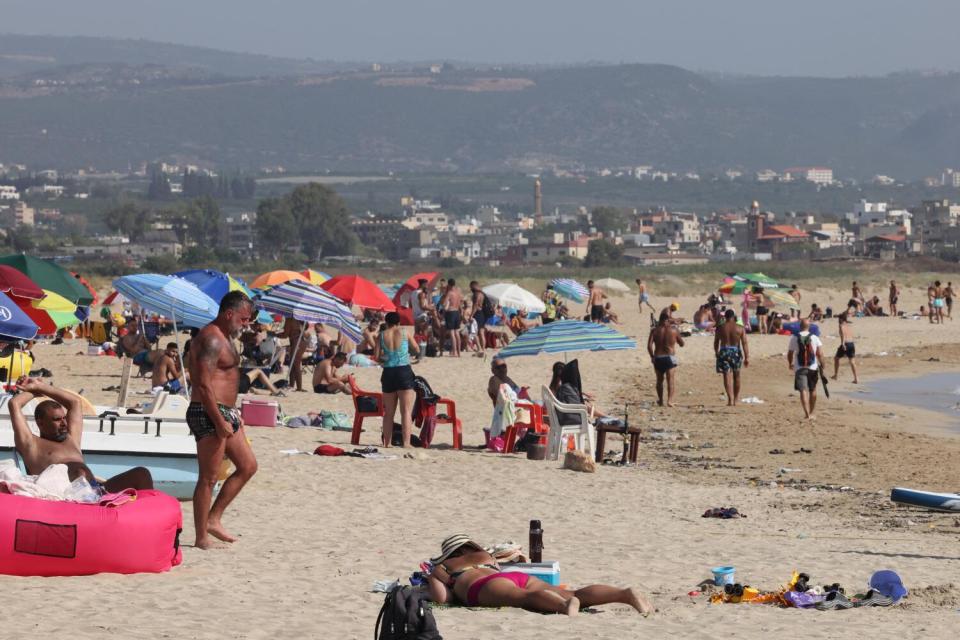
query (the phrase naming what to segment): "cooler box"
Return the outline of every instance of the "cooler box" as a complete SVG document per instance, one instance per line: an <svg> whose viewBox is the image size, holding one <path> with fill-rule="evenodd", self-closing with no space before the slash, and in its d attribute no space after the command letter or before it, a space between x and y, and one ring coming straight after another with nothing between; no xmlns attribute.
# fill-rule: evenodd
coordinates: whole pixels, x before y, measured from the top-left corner
<svg viewBox="0 0 960 640"><path fill-rule="evenodd" d="M513 563L502 565L502 570L520 572L536 577L553 586L560 586L560 570L559 561L548 561L537 563Z"/></svg>
<svg viewBox="0 0 960 640"><path fill-rule="evenodd" d="M279 405L276 401L253 399L243 399L241 405L241 416L245 425L251 426L274 427L277 425L279 413Z"/></svg>

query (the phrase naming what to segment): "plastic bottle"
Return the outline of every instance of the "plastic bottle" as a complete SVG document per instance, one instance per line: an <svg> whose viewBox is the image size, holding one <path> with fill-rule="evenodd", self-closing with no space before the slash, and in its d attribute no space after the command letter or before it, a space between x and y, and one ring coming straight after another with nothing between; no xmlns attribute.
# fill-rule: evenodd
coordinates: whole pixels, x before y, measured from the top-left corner
<svg viewBox="0 0 960 640"><path fill-rule="evenodd" d="M543 532L540 520L531 520L529 534L529 549L531 562L536 563L542 562L543 540Z"/></svg>

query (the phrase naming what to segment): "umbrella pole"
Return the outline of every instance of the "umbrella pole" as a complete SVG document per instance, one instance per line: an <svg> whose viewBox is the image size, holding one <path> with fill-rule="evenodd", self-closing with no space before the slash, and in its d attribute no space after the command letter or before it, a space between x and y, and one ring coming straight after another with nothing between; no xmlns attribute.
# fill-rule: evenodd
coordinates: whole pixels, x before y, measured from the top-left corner
<svg viewBox="0 0 960 640"><path fill-rule="evenodd" d="M186 392L187 397L190 397L190 391L186 377L186 369L183 360L179 340L179 333L173 307L171 307L171 317L174 327L175 341L177 345L178 360L180 361L181 375L183 387Z"/></svg>

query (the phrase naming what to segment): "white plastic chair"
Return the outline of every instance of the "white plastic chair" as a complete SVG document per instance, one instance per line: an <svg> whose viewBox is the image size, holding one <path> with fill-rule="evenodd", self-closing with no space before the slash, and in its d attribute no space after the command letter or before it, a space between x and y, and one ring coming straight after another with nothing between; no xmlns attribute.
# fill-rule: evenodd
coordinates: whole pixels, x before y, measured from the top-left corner
<svg viewBox="0 0 960 640"><path fill-rule="evenodd" d="M559 458L562 443L566 436L574 435L577 449L586 451L593 459L596 443L595 430L589 419L589 413L587 407L581 404L565 404L558 401L547 386L542 386L542 399L549 415L550 427L548 438L546 459L555 460ZM579 419L577 424L561 425L558 413L575 416Z"/></svg>

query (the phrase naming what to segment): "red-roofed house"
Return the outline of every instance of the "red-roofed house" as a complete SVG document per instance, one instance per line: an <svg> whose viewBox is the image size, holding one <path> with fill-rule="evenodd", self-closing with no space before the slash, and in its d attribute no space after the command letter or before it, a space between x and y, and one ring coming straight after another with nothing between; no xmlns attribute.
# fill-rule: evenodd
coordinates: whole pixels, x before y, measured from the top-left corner
<svg viewBox="0 0 960 640"><path fill-rule="evenodd" d="M755 252L778 254L781 250L782 245L809 242L811 239L808 233L792 225L769 225L766 214L760 213L751 213L748 217L748 241L750 251Z"/></svg>
<svg viewBox="0 0 960 640"><path fill-rule="evenodd" d="M892 258L898 255L904 255L908 253L909 247L907 236L903 233L895 234L883 234L869 237L864 240L864 248L865 252L868 256L888 258Z"/></svg>

